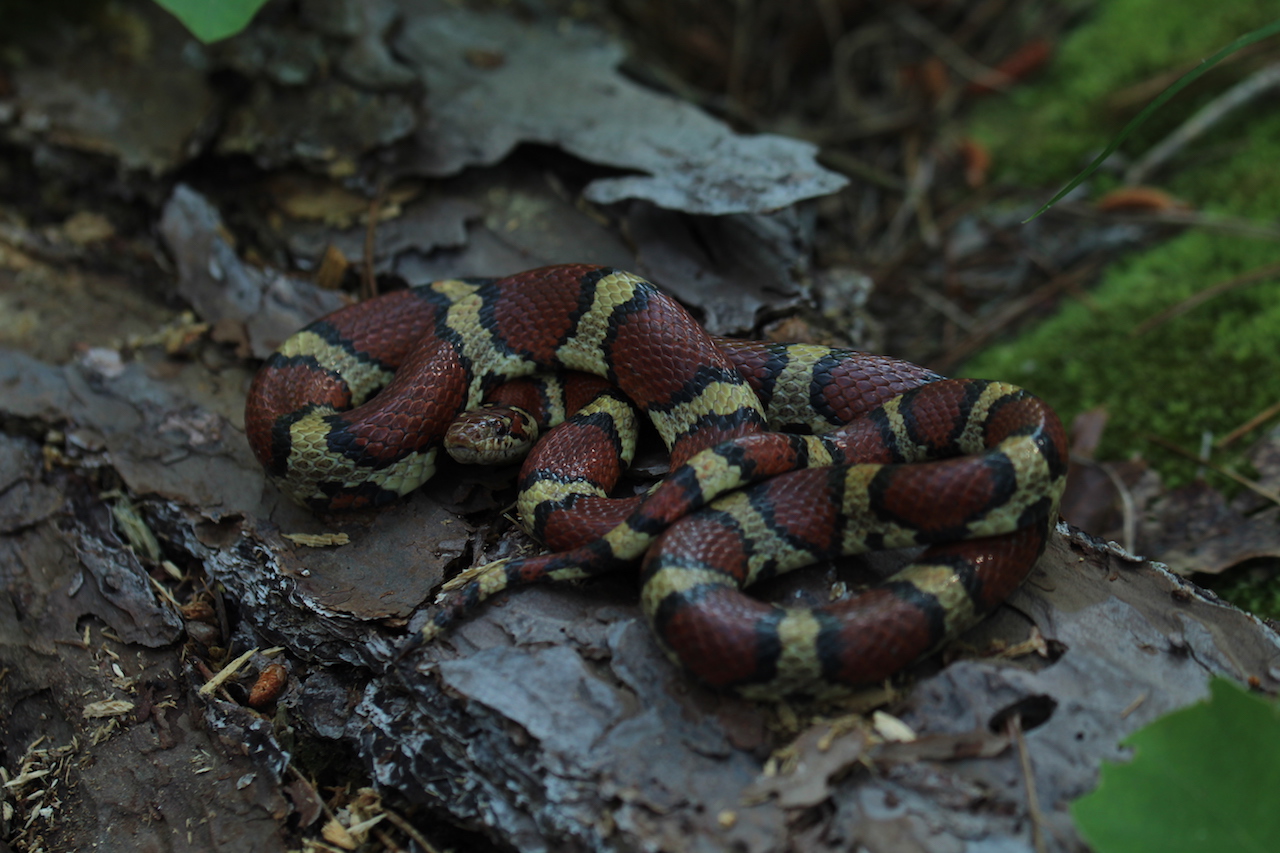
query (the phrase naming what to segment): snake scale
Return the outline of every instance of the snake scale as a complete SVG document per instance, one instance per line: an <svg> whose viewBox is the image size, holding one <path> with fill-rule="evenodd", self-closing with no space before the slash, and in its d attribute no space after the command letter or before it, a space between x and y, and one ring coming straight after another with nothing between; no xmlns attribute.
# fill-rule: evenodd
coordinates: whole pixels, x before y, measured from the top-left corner
<svg viewBox="0 0 1280 853"><path fill-rule="evenodd" d="M1067 459L1062 426L1048 405L1015 385L977 380L951 380L906 362L847 350L713 338L673 299L637 275L595 266L562 264L499 279L452 279L387 294L340 310L298 332L267 360L249 389L245 433L260 463L292 499L320 511L383 505L429 479L452 423L483 404L510 406L545 393L525 378L551 370L579 371L604 380L578 396L599 395L577 413L553 411L553 420L568 419L539 442L521 472L523 524L557 552L497 562L468 571L446 584L417 643L430 639L484 599L517 584L589 577L641 561L641 606L666 653L709 685L760 698L823 693L882 680L973 624L1018 587L1043 550L1064 484ZM833 555L928 546L909 566L863 592L818 608L782 607L748 598L742 590L751 584ZM607 498L635 436L624 399L649 418L671 453L671 473L646 498Z"/></svg>

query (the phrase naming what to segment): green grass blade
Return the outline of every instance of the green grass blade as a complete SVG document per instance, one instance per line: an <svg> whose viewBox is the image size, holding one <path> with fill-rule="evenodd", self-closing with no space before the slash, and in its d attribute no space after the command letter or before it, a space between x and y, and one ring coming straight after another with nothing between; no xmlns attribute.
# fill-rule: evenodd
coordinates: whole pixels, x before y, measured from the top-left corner
<svg viewBox="0 0 1280 853"><path fill-rule="evenodd" d="M1251 44L1280 33L1280 19L1270 24L1236 39L1180 78L1166 89L1126 125L1101 154L1096 157L1089 165L1024 223L1036 218L1064 197L1090 176L1119 146L1133 131L1145 122L1147 118L1184 88L1192 83L1225 57Z"/></svg>

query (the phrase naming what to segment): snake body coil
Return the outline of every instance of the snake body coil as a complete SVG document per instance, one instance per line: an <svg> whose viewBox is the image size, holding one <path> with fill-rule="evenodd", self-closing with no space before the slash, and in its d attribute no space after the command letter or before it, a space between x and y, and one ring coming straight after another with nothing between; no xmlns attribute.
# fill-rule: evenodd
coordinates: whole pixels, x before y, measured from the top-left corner
<svg viewBox="0 0 1280 853"><path fill-rule="evenodd" d="M764 697L881 680L977 620L1018 586L1043 549L1065 478L1065 441L1059 421L1042 401L1011 385L946 379L907 362L821 347L712 339L675 301L638 276L599 267L558 265L496 280L451 280L387 295L334 313L295 335L270 357L250 388L245 427L256 456L284 491L306 505L323 510L382 505L427 480L452 421L496 395L513 380L550 369L581 371L606 379L648 416L671 451L672 473L649 498L619 502L603 496L620 470L614 457L624 428L605 424L606 402L574 418L540 443L522 473L524 524L562 553L489 564L447 584L422 638L429 638L478 602L514 584L592 576L644 557L642 604L660 642L671 656L712 685ZM817 610L767 605L741 595L741 587L830 555L931 545L917 562L859 596Z"/></svg>

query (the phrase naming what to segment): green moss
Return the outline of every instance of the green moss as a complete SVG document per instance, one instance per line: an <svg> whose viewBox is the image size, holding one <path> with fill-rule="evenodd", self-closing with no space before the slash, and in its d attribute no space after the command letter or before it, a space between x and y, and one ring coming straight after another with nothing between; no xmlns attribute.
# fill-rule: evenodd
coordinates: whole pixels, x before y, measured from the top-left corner
<svg viewBox="0 0 1280 853"><path fill-rule="evenodd" d="M1147 104L1144 100L1117 107L1113 99L1123 90L1190 66L1244 34L1277 19L1277 8L1273 0L1234 0L1207 9L1203 0L1106 0L1098 3L1091 18L1064 41L1055 60L1037 85L1017 88L1009 96L980 105L971 119L970 132L990 147L1000 176L1024 184L1051 184L1069 179ZM1229 63L1214 69L1159 112L1122 146L1122 152L1141 153L1241 73L1241 66Z"/></svg>
<svg viewBox="0 0 1280 853"><path fill-rule="evenodd" d="M1165 185L1171 192L1207 210L1274 223L1280 206L1280 115L1273 109L1259 109L1261 102L1252 109L1245 109L1197 142L1182 159L1182 167L1169 176Z"/></svg>
<svg viewBox="0 0 1280 853"><path fill-rule="evenodd" d="M1058 314L1013 343L993 349L966 365L963 373L1017 381L1047 398L1067 420L1082 411L1102 405L1112 416L1099 454L1108 459L1142 453L1176 484L1192 475L1193 465L1147 439L1150 433L1197 451L1204 431L1220 436L1275 401L1280 364L1280 278L1237 287L1138 337L1131 334L1139 324L1206 288L1263 266L1280 263L1280 244L1223 230L1191 230L1149 251L1120 262L1107 271L1087 303L1070 300ZM1105 98L1123 87L1182 65L1275 18L1275 5L1256 2L1222 4L1220 15L1207 16L1195 0L1113 0L1099 5L1097 16L1066 42L1051 78L978 116L976 125L1007 140L997 143L996 158L1042 180L1063 182L1131 116L1109 116ZM1162 186L1201 210L1273 223L1280 206L1280 115L1255 105L1243 109L1186 150ZM1150 138L1131 149L1140 152L1195 107L1183 104ZM1224 89L1228 79L1207 80L1201 99Z"/></svg>
<svg viewBox="0 0 1280 853"><path fill-rule="evenodd" d="M1126 457L1137 451L1161 464L1163 472L1177 481L1192 475L1192 465L1162 451L1145 437L1152 433L1196 451L1204 431L1220 435L1275 401L1275 377L1280 370L1280 277L1233 290L1136 338L1131 333L1142 322L1204 288L1262 265L1280 263L1280 247L1260 241L1200 231L1186 233L1157 249L1115 266L1087 304L1075 301L1015 343L993 349L967 365L963 373L1006 379L1023 385L1046 398L1067 420L1082 411L1103 405L1112 416L1099 453L1104 458Z"/></svg>

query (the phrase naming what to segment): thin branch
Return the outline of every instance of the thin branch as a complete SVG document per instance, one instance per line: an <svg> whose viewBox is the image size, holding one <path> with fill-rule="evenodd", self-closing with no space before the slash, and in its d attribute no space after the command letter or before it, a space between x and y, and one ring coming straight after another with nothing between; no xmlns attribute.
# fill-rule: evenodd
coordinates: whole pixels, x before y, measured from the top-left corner
<svg viewBox="0 0 1280 853"><path fill-rule="evenodd" d="M1030 819L1033 845L1036 853L1046 853L1047 849L1044 832L1045 819L1039 805L1033 767L1021 724L1021 718L1017 713L1008 718L1006 726L1008 734L1014 741L1017 747L1019 762L1024 781L1027 799L1028 815Z"/></svg>
<svg viewBox="0 0 1280 853"><path fill-rule="evenodd" d="M821 164L850 177L857 178L894 192L905 193L908 189L907 182L900 177L877 167L846 151L833 148L827 148L820 151L818 158Z"/></svg>
<svg viewBox="0 0 1280 853"><path fill-rule="evenodd" d="M1203 455L1192 452L1162 437L1152 434L1147 434L1143 436L1148 440L1177 454L1194 461L1235 482L1267 500L1280 506L1280 494L1267 489L1259 484L1213 462Z"/></svg>
<svg viewBox="0 0 1280 853"><path fill-rule="evenodd" d="M1167 322L1192 310L1212 298L1240 287L1280 276L1280 263L1254 269L1239 276L1217 283L1198 292L1179 303L1142 322L1130 332L1130 338L1136 338Z"/></svg>
<svg viewBox="0 0 1280 853"><path fill-rule="evenodd" d="M1280 33L1280 21L1274 21L1266 26L1241 36L1201 63L1193 70L1185 75L1163 92L1135 117L1114 137L1106 148L1083 170L1027 220L1034 219L1066 196L1093 173L1120 145L1136 128L1145 122L1150 115L1180 91L1192 83L1225 57L1253 44Z"/></svg>
<svg viewBox="0 0 1280 853"><path fill-rule="evenodd" d="M1139 184L1180 150L1213 127L1235 109L1259 97L1272 88L1280 87L1280 62L1263 68L1226 91L1198 111L1162 141L1133 163L1126 172L1124 179L1127 184Z"/></svg>
<svg viewBox="0 0 1280 853"><path fill-rule="evenodd" d="M1107 477L1121 500L1122 527L1122 543L1127 551L1136 552L1137 516L1137 508L1131 491L1120 476L1109 464L1095 463Z"/></svg>
<svg viewBox="0 0 1280 853"><path fill-rule="evenodd" d="M428 853L438 853L439 849L433 844L405 818L383 804L382 808L389 821L407 835L420 846L420 848Z"/></svg>
<svg viewBox="0 0 1280 853"><path fill-rule="evenodd" d="M1003 307L988 317L982 318L980 324L963 340L940 357L932 366L945 374L984 346L993 337L1023 316L1064 291L1071 291L1098 272L1104 264L1100 258L1093 258L1082 262L1068 271L1056 276L1029 293L1005 303Z"/></svg>
<svg viewBox="0 0 1280 853"><path fill-rule="evenodd" d="M1280 414L1280 401L1267 407L1217 441L1215 445L1219 450L1225 448L1270 419Z"/></svg>
<svg viewBox="0 0 1280 853"><path fill-rule="evenodd" d="M1118 213L1100 210L1091 204L1065 203L1054 208L1055 212L1118 224L1157 225L1175 225L1210 229L1247 237L1276 241L1280 241L1280 227L1275 222L1234 217L1210 212L1175 208L1145 213Z"/></svg>
<svg viewBox="0 0 1280 853"><path fill-rule="evenodd" d="M1006 74L975 59L959 47L956 43L929 21L905 5L898 4L891 7L890 14L896 24L934 51L936 55L955 71L971 82L980 82L989 89L1002 90L1016 82Z"/></svg>

